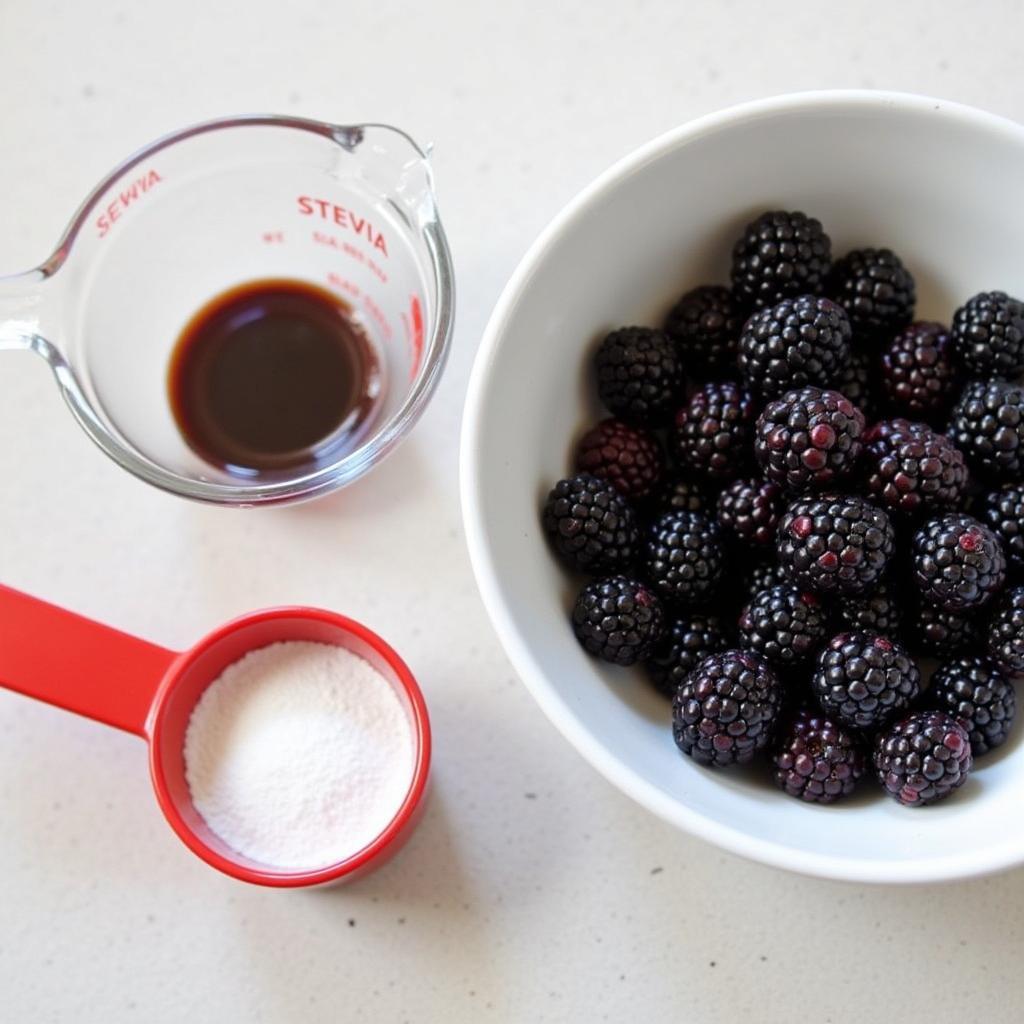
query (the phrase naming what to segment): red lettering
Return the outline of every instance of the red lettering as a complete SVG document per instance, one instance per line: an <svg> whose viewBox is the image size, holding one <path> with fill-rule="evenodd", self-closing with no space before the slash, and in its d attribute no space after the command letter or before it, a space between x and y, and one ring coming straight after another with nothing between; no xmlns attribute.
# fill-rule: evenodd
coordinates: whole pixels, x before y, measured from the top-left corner
<svg viewBox="0 0 1024 1024"><path fill-rule="evenodd" d="M328 273L328 282L340 290L353 297L358 298L361 293L360 288L348 279L342 277L334 272Z"/></svg>
<svg viewBox="0 0 1024 1024"><path fill-rule="evenodd" d="M125 210L152 186L163 180L155 169L151 169L134 180L117 194L117 198L111 201L95 222L99 237L103 238L108 234L115 222L120 218L121 212Z"/></svg>
<svg viewBox="0 0 1024 1024"><path fill-rule="evenodd" d="M393 332L389 320L382 310L373 300L368 294L363 297L363 304L373 320L377 323L384 337L384 340L390 340Z"/></svg>
<svg viewBox="0 0 1024 1024"><path fill-rule="evenodd" d="M323 199L302 195L296 198L299 214L305 216L319 215L321 219L333 222L337 226L348 229L358 236L365 237L372 247L382 253L384 257L388 256L387 244L383 234L377 231L368 219L357 216L345 207ZM314 233L314 240L322 240Z"/></svg>

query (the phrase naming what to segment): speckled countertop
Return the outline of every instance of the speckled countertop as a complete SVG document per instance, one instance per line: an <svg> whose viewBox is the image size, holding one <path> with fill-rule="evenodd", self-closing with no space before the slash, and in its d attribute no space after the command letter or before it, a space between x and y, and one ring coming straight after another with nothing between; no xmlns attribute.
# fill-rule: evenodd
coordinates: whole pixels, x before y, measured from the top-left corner
<svg viewBox="0 0 1024 1024"><path fill-rule="evenodd" d="M463 393L477 342L500 288L533 236L571 195L615 158L676 123L744 98L822 86L877 86L933 93L1024 119L1024 12L1018 3L911 2L891 4L733 3L398 4L389 2L16 3L0 3L0 90L5 141L0 168L0 271L21 270L45 256L75 204L113 162L153 136L191 121L234 111L277 110L340 120L389 120L434 143L440 201L458 267L459 311L453 358L437 397L412 438L379 470L342 494L297 509L240 514L188 505L135 482L104 458L75 426L39 360L5 353L0 381L0 579L167 645L184 645L220 620L262 603L309 602L352 614L389 637L416 670L433 709L437 746L433 796L421 827L400 857L354 887L291 894L248 888L206 869L166 829L149 789L142 743L29 701L0 693L0 1015L9 1022L265 1022L808 1021L1021 1019L1024 870L950 887L886 889L813 881L744 862L680 834L632 804L589 768L554 731L514 676L482 611L461 539L455 459Z"/></svg>

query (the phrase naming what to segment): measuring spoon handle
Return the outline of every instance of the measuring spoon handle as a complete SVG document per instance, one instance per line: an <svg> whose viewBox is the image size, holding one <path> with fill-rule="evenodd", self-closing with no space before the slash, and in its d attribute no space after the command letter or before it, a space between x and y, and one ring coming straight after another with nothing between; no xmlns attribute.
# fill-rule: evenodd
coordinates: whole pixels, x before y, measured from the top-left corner
<svg viewBox="0 0 1024 1024"><path fill-rule="evenodd" d="M106 626L0 584L0 686L144 737L145 725L154 694L176 653Z"/></svg>

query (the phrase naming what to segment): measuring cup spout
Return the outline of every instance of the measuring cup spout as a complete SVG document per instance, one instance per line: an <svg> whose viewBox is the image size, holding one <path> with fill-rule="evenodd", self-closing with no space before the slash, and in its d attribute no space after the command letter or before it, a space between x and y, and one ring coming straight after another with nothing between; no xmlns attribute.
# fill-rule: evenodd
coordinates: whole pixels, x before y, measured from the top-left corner
<svg viewBox="0 0 1024 1024"><path fill-rule="evenodd" d="M423 149L407 132L391 125L377 123L358 125L333 125L330 132L344 155L358 156L358 161L340 159L335 168L338 177L357 176L389 199L410 223L419 226L437 221L433 176L429 161L429 147Z"/></svg>
<svg viewBox="0 0 1024 1024"><path fill-rule="evenodd" d="M50 345L40 335L41 286L46 276L42 270L34 270L27 273L9 276L0 276L0 349L35 349L45 356L43 349Z"/></svg>
<svg viewBox="0 0 1024 1024"><path fill-rule="evenodd" d="M0 585L0 686L52 704L140 736L146 736L146 723L156 690L177 654L7 587Z"/></svg>

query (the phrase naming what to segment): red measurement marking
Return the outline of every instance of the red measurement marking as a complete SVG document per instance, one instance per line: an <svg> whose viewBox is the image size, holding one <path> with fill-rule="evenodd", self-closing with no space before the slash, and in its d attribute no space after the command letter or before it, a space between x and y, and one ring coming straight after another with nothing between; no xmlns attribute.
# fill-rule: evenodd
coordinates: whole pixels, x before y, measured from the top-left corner
<svg viewBox="0 0 1024 1024"><path fill-rule="evenodd" d="M332 271L328 273L327 278L329 284L341 292L354 298L358 298L361 294L361 290L358 285Z"/></svg>
<svg viewBox="0 0 1024 1024"><path fill-rule="evenodd" d="M307 216L317 216L338 226L351 231L364 239L375 249L380 251L386 259L388 255L387 244L384 235L366 218L362 218L346 208L323 199L306 196L298 196L297 201L299 215Z"/></svg>
<svg viewBox="0 0 1024 1024"><path fill-rule="evenodd" d="M411 339L413 350L413 362L410 376L414 378L418 372L421 363L424 338L424 327L421 302L417 295L411 295L410 316L412 327Z"/></svg>
<svg viewBox="0 0 1024 1024"><path fill-rule="evenodd" d="M388 280L388 274L372 259L368 259L367 264L370 270L382 283L386 284Z"/></svg>
<svg viewBox="0 0 1024 1024"><path fill-rule="evenodd" d="M121 188L116 195L107 205L96 219L95 224L100 238L105 237L122 214L135 202L142 197L152 188L163 180L158 172L154 169L150 169Z"/></svg>
<svg viewBox="0 0 1024 1024"><path fill-rule="evenodd" d="M262 233L261 240L267 244L283 244L285 240L283 231L268 231Z"/></svg>
<svg viewBox="0 0 1024 1024"><path fill-rule="evenodd" d="M313 241L317 244L332 248L342 252L361 263L365 263L367 259L366 255L359 249L351 243L343 241L335 236L318 231L314 231L312 234Z"/></svg>
<svg viewBox="0 0 1024 1024"><path fill-rule="evenodd" d="M369 295L365 295L363 299L363 305L369 314L371 318L378 326L381 330L383 335L383 340L390 341L392 336L392 328L389 320L384 312L374 301Z"/></svg>

